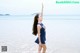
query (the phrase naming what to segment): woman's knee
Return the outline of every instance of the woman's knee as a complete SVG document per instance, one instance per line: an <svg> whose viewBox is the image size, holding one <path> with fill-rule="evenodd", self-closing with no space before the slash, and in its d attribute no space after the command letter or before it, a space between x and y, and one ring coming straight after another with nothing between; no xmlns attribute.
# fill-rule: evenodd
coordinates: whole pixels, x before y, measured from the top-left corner
<svg viewBox="0 0 80 53"><path fill-rule="evenodd" d="M45 52L47 48L45 44L42 44L43 49Z"/></svg>
<svg viewBox="0 0 80 53"><path fill-rule="evenodd" d="M43 46L39 46L39 51L41 51L42 47Z"/></svg>

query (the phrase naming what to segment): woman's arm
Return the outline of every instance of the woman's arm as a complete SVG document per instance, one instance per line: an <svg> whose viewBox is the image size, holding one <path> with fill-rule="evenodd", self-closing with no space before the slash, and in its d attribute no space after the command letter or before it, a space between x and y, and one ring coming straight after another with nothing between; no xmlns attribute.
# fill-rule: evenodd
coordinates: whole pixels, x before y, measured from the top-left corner
<svg viewBox="0 0 80 53"><path fill-rule="evenodd" d="M43 17L43 9L44 7L42 2L41 14L41 17Z"/></svg>
<svg viewBox="0 0 80 53"><path fill-rule="evenodd" d="M39 43L41 43L40 35L40 31L41 27L40 25L37 25L37 29L38 33Z"/></svg>

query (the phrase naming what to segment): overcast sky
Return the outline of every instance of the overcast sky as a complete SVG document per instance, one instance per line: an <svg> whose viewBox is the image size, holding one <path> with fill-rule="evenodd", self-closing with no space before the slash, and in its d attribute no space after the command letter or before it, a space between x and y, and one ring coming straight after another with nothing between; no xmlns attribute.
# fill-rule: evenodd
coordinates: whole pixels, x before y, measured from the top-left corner
<svg viewBox="0 0 80 53"><path fill-rule="evenodd" d="M3 14L8 13L14 15L28 15L42 11L41 10L41 2L43 1L39 0L0 0L0 14ZM56 4L56 0L44 0L44 14L47 15L45 14L52 15L80 15L80 4Z"/></svg>

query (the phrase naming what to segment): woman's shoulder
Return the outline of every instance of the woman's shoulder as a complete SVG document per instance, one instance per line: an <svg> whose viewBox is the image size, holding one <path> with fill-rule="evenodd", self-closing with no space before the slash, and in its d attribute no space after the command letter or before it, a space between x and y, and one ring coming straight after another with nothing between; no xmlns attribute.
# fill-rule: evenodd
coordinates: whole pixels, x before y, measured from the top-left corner
<svg viewBox="0 0 80 53"><path fill-rule="evenodd" d="M42 27L43 23L39 23L38 22L37 27Z"/></svg>
<svg viewBox="0 0 80 53"><path fill-rule="evenodd" d="M38 22L37 27L41 27L40 22L39 24Z"/></svg>

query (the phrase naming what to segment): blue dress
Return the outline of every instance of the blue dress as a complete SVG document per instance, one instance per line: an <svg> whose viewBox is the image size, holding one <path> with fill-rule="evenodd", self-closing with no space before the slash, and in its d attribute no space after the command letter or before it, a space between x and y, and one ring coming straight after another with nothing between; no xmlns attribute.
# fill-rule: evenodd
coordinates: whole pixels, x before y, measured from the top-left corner
<svg viewBox="0 0 80 53"><path fill-rule="evenodd" d="M44 27L42 26L44 26L43 23L39 23L37 24L41 25L40 34L40 39L42 44L45 44L46 38L46 32ZM35 43L39 44L39 40L37 36L37 40L36 38Z"/></svg>

